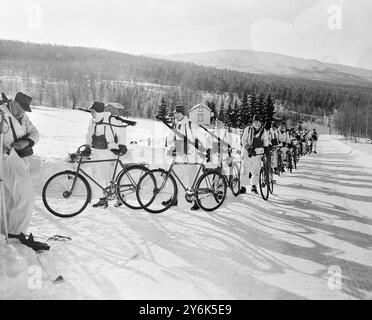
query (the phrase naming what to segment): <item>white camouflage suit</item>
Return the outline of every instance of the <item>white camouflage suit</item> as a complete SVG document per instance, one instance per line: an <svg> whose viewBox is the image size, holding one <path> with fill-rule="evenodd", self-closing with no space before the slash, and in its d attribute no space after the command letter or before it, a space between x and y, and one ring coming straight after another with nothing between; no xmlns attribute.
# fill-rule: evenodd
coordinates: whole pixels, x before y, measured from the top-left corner
<svg viewBox="0 0 372 320"><path fill-rule="evenodd" d="M280 144L287 143L285 144L289 144L290 143L290 139L289 132L286 130L282 131L281 129L278 129L278 139ZM282 157L283 161L287 159L287 157L288 147L282 147Z"/></svg>
<svg viewBox="0 0 372 320"><path fill-rule="evenodd" d="M269 146L269 140L267 132L262 126L258 131L252 126L247 126L244 130L241 141L243 159L243 163L241 177L241 185L246 187L249 183L249 172L252 176L250 182L251 186L257 186L259 182L259 176L262 165L262 155L258 155L250 157L247 150L253 147L253 143L254 139L259 139L258 148L254 148L256 153L261 153L265 152L263 148Z"/></svg>
<svg viewBox="0 0 372 320"><path fill-rule="evenodd" d="M90 145L92 151L91 160L102 160L115 159L116 155L110 149L118 149L118 145L115 141L114 137L115 133L114 126L112 132L109 125L103 124L95 125L102 120L105 123L109 123L110 112L102 112L97 114L96 118L92 118L89 124L88 131L86 137L86 144ZM107 187L110 183L113 172L113 166L114 162L101 162L99 163L95 163L89 164L89 169L92 176L102 187ZM97 149L92 146L92 137L95 133L98 136L104 135L106 137L107 145L107 149ZM102 196L102 190L97 187L93 182L92 185L92 195L94 199ZM111 123L115 125L120 125L115 119L111 119ZM119 140L123 136L119 135Z"/></svg>
<svg viewBox="0 0 372 320"><path fill-rule="evenodd" d="M39 140L39 132L31 122L25 113L19 121L11 114L6 105L2 105L0 108L5 113L4 136L4 146L2 154L3 158L3 169L4 181L5 203L8 226L8 233L14 235L18 235L22 233L26 234L31 221L34 204L34 194L32 182L30 176L30 166L33 166L33 162L37 161L37 158L32 156L20 158L16 152L11 146L14 141L13 133L10 124L10 118L13 125L15 133L18 139L26 135L36 144ZM2 230L5 228L2 225Z"/></svg>
<svg viewBox="0 0 372 320"><path fill-rule="evenodd" d="M188 144L187 147L187 154L184 154L184 140L175 133L171 131L167 138L167 144L168 150L176 149L177 154L176 161L179 162L183 162L186 164L184 166L178 165L173 168L177 174L186 187L190 188L198 170L198 167L193 165L187 165L186 163L192 164L193 163L200 163L202 159L200 157L196 149L192 145ZM193 122L185 115L181 121L176 121L175 126L176 130L188 138L191 142L195 143L195 140L198 139L200 145L204 148L208 148L207 138L204 132L198 125Z"/></svg>
<svg viewBox="0 0 372 320"><path fill-rule="evenodd" d="M278 129L274 128L270 128L269 132L268 130L269 143L274 147L276 146L275 143L276 141L279 145L278 133ZM272 151L272 169L277 168L278 162L278 149Z"/></svg>

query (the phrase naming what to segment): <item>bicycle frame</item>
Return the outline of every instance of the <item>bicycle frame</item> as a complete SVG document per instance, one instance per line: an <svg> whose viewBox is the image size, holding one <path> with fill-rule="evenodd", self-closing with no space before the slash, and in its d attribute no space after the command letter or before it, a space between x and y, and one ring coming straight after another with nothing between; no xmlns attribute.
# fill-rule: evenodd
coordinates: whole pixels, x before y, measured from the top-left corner
<svg viewBox="0 0 372 320"><path fill-rule="evenodd" d="M200 174L203 168L203 172L205 169L204 161L201 163L197 163L179 162L175 161L175 157L167 172L167 174L162 185L160 189L163 189L168 179L169 175L173 175L180 184L186 193L188 189L183 183L176 173L172 168L176 165L194 165L199 166L198 172L197 173L195 177L190 190L194 190L196 184Z"/></svg>
<svg viewBox="0 0 372 320"><path fill-rule="evenodd" d="M71 194L73 190L77 179L78 174L81 172L83 176L89 179L103 191L104 191L110 188L113 182L115 182L117 178L117 174L116 174L119 163L123 170L130 165L126 164L122 164L124 163L120 160L120 156L119 155L116 159L96 160L83 160L83 158L80 158L78 165L75 171L75 175L74 180L72 184L70 192ZM104 187L97 182L97 181L81 168L81 165L85 164L100 163L109 162L113 162L115 161L116 162L115 167L111 181L111 185L109 186ZM132 185L136 183L130 175L128 177L131 181Z"/></svg>

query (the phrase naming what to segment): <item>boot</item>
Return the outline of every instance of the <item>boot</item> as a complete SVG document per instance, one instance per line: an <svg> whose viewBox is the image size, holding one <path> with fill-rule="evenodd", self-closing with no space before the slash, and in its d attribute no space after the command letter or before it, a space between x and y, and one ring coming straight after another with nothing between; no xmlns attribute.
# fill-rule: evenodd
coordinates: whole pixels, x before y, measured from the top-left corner
<svg viewBox="0 0 372 320"><path fill-rule="evenodd" d="M27 240L28 244L26 244L34 250L34 251L38 252L51 249L50 248L50 246L46 243L39 242L34 240L33 234L31 232Z"/></svg>
<svg viewBox="0 0 372 320"><path fill-rule="evenodd" d="M118 199L114 205L115 209L116 208L120 207L124 204L119 200Z"/></svg>
<svg viewBox="0 0 372 320"><path fill-rule="evenodd" d="M94 204L93 205L94 208L103 207L104 207L105 210L108 206L108 200L105 198L100 198L98 202Z"/></svg>
<svg viewBox="0 0 372 320"><path fill-rule="evenodd" d="M274 168L274 174L278 175L278 168Z"/></svg>
<svg viewBox="0 0 372 320"><path fill-rule="evenodd" d="M286 172L284 167L282 167L282 173L285 173Z"/></svg>
<svg viewBox="0 0 372 320"><path fill-rule="evenodd" d="M190 209L190 210L195 211L200 209L199 205L198 205L195 201L193 205Z"/></svg>
<svg viewBox="0 0 372 320"><path fill-rule="evenodd" d="M19 235L13 235L9 234L9 238L16 238L23 244L33 249L34 251L39 252L45 250L49 250L50 248L50 246L46 243L39 242L35 241L32 232L27 239L26 236L22 233Z"/></svg>
<svg viewBox="0 0 372 320"><path fill-rule="evenodd" d="M246 194L247 191L245 187L241 187L240 190L240 194Z"/></svg>
<svg viewBox="0 0 372 320"><path fill-rule="evenodd" d="M173 200L173 198L169 198L171 199L162 202L163 207L164 206L168 206ZM178 206L178 199L176 199L171 206Z"/></svg>
<svg viewBox="0 0 372 320"><path fill-rule="evenodd" d="M257 194L258 194L257 188L254 184L251 189L251 192Z"/></svg>

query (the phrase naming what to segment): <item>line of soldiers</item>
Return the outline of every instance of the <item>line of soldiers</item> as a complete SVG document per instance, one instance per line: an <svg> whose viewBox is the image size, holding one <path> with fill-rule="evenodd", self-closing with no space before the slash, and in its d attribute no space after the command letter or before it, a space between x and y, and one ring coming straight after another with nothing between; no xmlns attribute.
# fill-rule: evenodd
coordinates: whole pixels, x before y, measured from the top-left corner
<svg viewBox="0 0 372 320"><path fill-rule="evenodd" d="M297 147L301 156L310 142L312 150L316 153L318 135L315 128L313 131L310 139L305 139L308 133L303 128L301 122L297 130L292 129L288 130L285 121L280 122L278 121L266 123L265 127L261 115L254 115L252 124L244 129L241 138L242 155L243 157L241 177L241 194L247 193L248 184L251 186L251 192L256 194L258 193L257 186L259 182L259 176L262 165L262 153L268 153L272 151L273 147L281 146L281 151L277 149L273 150L272 157L272 166L276 174L278 174L278 151L286 155L289 147ZM281 171L285 172L284 167Z"/></svg>

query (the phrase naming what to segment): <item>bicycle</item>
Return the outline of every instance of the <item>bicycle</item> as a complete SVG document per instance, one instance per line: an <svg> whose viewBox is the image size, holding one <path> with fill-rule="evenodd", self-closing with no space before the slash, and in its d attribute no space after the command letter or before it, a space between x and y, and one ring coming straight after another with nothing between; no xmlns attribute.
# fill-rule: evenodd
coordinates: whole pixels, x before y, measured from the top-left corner
<svg viewBox="0 0 372 320"><path fill-rule="evenodd" d="M67 162L77 164L77 168L74 171L68 170L57 173L50 177L45 184L42 191L42 196L43 202L48 211L57 217L66 218L74 217L84 211L84 210L91 201L92 195L91 187L88 181L89 179L102 190L105 198L110 201L111 200L119 199L123 204L132 209L139 209L141 208L136 199L135 195L139 180L145 173L149 171L147 164L143 163L138 164L134 163L123 164L120 158L124 153L118 153L116 159L98 160L90 160L89 156L82 154L82 148L90 147L88 145L81 145L75 153L69 155ZM105 187L101 185L80 167L84 164L103 163L105 162L115 162L115 167L110 185ZM119 164L122 170L116 175Z"/></svg>
<svg viewBox="0 0 372 320"><path fill-rule="evenodd" d="M159 214L169 209L178 200L178 190L176 178L185 192L185 198L187 202L192 203L195 199L200 208L206 211L213 211L219 208L223 203L226 197L227 185L226 178L220 172L220 170L205 168L205 157L201 163L176 162L176 155L173 155L173 160L168 170L160 169L151 170L144 174L139 181L136 193L138 202L143 209L154 214ZM173 169L175 165L197 165L199 168L190 189L186 187ZM208 205L210 200L210 205Z"/></svg>
<svg viewBox="0 0 372 320"><path fill-rule="evenodd" d="M271 154L274 150L274 149L267 153L258 154L258 155L262 155L263 166L261 168L259 178L259 183L260 191L262 198L266 201L268 200L270 192L272 194L273 194L274 186L274 172L271 163Z"/></svg>
<svg viewBox="0 0 372 320"><path fill-rule="evenodd" d="M220 153L217 154L219 154L219 158L220 166L214 170L219 170L219 171L225 178L227 186L229 187L233 195L236 197L241 194L240 193L240 179L241 165L241 161L237 161L235 162L234 163L232 155L230 154L233 152L231 148L231 152L229 155L229 157L222 161L222 157ZM223 161L227 162L228 169L226 170L222 170L223 166L222 163ZM237 151L237 155L240 155L240 151Z"/></svg>
<svg viewBox="0 0 372 320"><path fill-rule="evenodd" d="M283 153L282 150L282 146L278 146L277 151L278 151L277 162L277 172L278 176L281 176L282 172L283 174L284 165L282 153Z"/></svg>

